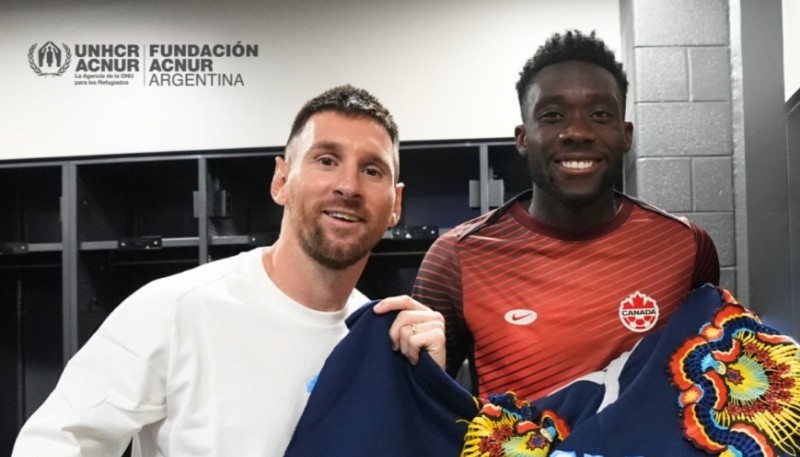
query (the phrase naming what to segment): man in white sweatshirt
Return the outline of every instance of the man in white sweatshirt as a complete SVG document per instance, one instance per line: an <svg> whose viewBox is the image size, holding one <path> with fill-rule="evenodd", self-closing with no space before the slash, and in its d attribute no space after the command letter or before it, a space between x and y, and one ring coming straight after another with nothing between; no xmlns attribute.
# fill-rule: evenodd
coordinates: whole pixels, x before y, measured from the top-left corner
<svg viewBox="0 0 800 457"><path fill-rule="evenodd" d="M368 299L354 288L370 252L386 230L399 221L403 185L399 182L398 131L390 113L369 92L347 85L332 89L307 102L295 118L283 158L278 157L271 187L272 198L285 209L276 243L149 283L124 300L67 365L55 390L22 428L11 457L120 456L133 438L133 455L147 457L282 456L325 359L347 331L344 318ZM390 331L391 344L415 363L421 349L426 349L442 367L445 361L443 316L405 296L386 299L376 307L376 312L400 311Z"/></svg>

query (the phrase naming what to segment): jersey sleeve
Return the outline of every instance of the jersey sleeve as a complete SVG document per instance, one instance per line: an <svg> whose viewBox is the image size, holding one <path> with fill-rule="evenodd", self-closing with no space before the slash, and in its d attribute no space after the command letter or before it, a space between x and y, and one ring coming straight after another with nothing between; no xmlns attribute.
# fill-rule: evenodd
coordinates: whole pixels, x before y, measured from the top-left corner
<svg viewBox="0 0 800 457"><path fill-rule="evenodd" d="M447 353L446 362L446 369L451 376L455 377L461 367L471 345L471 335L464 320L462 285L457 250L457 239L455 231L451 230L437 239L425 255L416 278L412 294L415 299L441 313L445 317L446 349Z"/></svg>
<svg viewBox="0 0 800 457"><path fill-rule="evenodd" d="M717 250L712 239L704 229L698 225L690 223L695 239L697 249L695 259L694 271L692 279L692 289L696 288L708 283L719 285L720 275L720 268Z"/></svg>
<svg viewBox="0 0 800 457"><path fill-rule="evenodd" d="M55 389L24 425L18 436L11 457L81 457L122 455L133 435L146 425L164 418L166 414L165 390L167 371L167 342L169 338L164 308L168 308L157 293L140 291L130 297L117 308L67 364Z"/></svg>

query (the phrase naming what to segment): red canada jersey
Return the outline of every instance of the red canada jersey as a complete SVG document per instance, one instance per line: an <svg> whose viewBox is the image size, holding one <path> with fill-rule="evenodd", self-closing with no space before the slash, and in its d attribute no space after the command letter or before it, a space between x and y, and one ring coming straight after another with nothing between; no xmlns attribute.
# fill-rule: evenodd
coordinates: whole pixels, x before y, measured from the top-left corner
<svg viewBox="0 0 800 457"><path fill-rule="evenodd" d="M535 221L519 203L527 192L495 211L460 225L437 240L424 257L412 292L416 299L442 313L446 320L448 372L454 376L467 356L472 362L480 396L512 390L521 398L537 399L581 376L601 369L631 347L642 337L660 328L691 290L705 283L719 284L719 262L712 239L698 226L620 194L621 205L611 221L589 232L571 234L549 228Z"/></svg>

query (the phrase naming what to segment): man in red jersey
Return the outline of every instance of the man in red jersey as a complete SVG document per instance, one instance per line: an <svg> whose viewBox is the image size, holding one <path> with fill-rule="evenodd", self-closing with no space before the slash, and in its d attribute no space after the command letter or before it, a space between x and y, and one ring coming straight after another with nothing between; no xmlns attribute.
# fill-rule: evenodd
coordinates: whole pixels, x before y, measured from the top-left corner
<svg viewBox="0 0 800 457"><path fill-rule="evenodd" d="M694 224L615 191L614 184L620 180L623 158L632 145L633 125L625 120L627 77L611 51L595 35L572 31L553 35L524 66L517 87L523 123L514 129L518 152L526 159L533 189L518 196L492 212L458 226L435 242L423 261L414 288L414 297L446 316L447 371L454 376L469 357L474 389L480 396L513 389L520 398L535 399L548 394L579 377L603 368L644 336L661 328L689 291L705 283L719 283L719 265L715 246L707 233Z"/></svg>

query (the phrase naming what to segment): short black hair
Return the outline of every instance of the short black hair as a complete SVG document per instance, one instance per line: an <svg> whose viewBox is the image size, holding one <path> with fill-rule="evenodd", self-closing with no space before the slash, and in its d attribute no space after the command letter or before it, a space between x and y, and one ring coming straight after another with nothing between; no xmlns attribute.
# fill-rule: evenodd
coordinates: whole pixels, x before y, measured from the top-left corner
<svg viewBox="0 0 800 457"><path fill-rule="evenodd" d="M369 117L380 123L387 131L396 149L399 142L398 128L390 112L380 103L378 99L366 90L346 84L329 89L305 103L296 116L293 122L287 144L303 129L308 121L314 114L325 111L333 111L348 115Z"/></svg>
<svg viewBox="0 0 800 457"><path fill-rule="evenodd" d="M516 86L521 111L524 119L524 104L528 90L535 76L544 68L551 65L567 61L582 61L597 65L607 70L613 75L622 97L622 110L624 114L628 87L628 79L621 63L617 61L613 52L606 45L603 40L599 39L593 30L588 36L577 30L568 30L563 34L555 33L546 41L524 65Z"/></svg>

